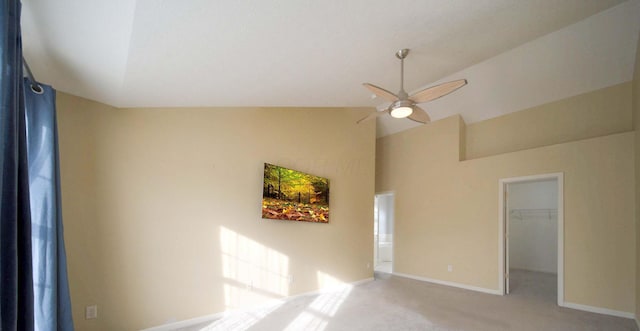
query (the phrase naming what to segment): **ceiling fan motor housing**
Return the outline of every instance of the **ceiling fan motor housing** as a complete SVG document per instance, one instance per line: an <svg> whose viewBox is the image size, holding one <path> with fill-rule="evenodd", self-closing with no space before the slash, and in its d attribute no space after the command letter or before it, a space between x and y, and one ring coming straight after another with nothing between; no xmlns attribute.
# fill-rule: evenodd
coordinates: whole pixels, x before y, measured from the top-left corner
<svg viewBox="0 0 640 331"><path fill-rule="evenodd" d="M401 107L412 107L414 106L414 102L410 100L406 99L402 100L398 100L392 103L389 108L392 109L398 108Z"/></svg>

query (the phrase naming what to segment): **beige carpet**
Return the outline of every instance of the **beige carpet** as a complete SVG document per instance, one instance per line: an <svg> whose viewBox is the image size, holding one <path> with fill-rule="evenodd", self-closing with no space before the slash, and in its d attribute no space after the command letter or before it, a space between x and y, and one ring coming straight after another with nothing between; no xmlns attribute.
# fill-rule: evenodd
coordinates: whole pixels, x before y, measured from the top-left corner
<svg viewBox="0 0 640 331"><path fill-rule="evenodd" d="M519 271L512 271L511 295L499 296L432 284L380 273L376 273L376 280L357 286L317 295L300 297L271 307L230 314L219 320L183 329L184 331L233 330L396 330L478 331L515 330L523 331L532 330L574 330L578 331L601 330L637 330L634 320L557 307L556 302L556 279L554 274Z"/></svg>

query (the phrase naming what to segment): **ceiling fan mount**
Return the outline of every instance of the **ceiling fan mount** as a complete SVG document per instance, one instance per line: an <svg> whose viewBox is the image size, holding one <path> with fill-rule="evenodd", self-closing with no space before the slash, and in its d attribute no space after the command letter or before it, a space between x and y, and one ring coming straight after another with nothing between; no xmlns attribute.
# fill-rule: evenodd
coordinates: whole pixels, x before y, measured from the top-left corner
<svg viewBox="0 0 640 331"><path fill-rule="evenodd" d="M408 49L402 49L395 53L397 58L402 60L408 56L410 50Z"/></svg>
<svg viewBox="0 0 640 331"><path fill-rule="evenodd" d="M377 96L392 103L388 107L359 120L358 123L369 119L375 117L384 112L388 113L395 118L408 118L414 121L425 124L430 122L430 117L423 109L417 106L417 104L431 101L446 95L458 89L467 84L466 79L462 79L445 83L427 88L417 92L410 96L407 93L404 89L404 59L409 55L410 49L401 49L394 54L401 62L400 91L396 94L392 93L384 89L369 83L362 84Z"/></svg>

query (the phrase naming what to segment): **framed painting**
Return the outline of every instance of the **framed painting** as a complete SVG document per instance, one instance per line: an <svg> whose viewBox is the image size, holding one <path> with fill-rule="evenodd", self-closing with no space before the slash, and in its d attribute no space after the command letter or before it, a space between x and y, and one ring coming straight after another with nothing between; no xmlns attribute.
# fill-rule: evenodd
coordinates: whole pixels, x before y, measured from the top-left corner
<svg viewBox="0 0 640 331"><path fill-rule="evenodd" d="M264 167L263 194L262 205L262 218L267 219L275 219L291 221L299 221L323 223L329 223L329 179L271 164L265 162Z"/></svg>

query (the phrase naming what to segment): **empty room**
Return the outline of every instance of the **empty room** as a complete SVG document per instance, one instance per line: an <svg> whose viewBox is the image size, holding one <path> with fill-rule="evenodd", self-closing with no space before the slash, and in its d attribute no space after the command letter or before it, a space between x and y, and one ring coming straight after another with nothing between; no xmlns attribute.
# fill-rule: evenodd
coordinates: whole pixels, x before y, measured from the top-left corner
<svg viewBox="0 0 640 331"><path fill-rule="evenodd" d="M640 0L490 1L453 0L253 1L87 1L3 0L1 132L2 153L1 304L2 330L183 330L638 330L640 309L640 103Z"/></svg>

